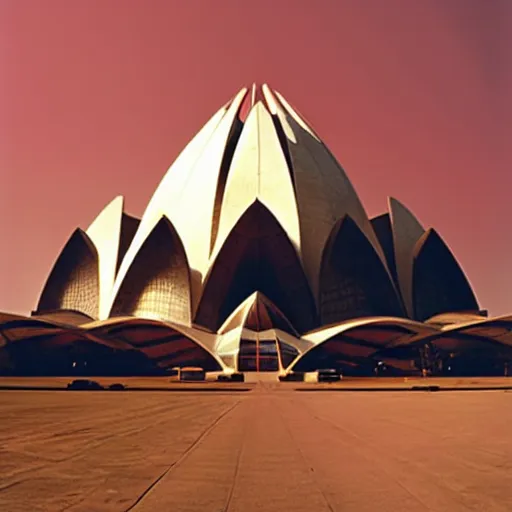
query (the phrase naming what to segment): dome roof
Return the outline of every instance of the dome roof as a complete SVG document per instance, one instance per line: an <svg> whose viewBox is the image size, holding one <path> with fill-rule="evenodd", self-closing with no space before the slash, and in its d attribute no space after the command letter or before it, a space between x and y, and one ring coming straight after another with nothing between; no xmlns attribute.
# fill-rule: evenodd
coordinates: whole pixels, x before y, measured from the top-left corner
<svg viewBox="0 0 512 512"><path fill-rule="evenodd" d="M318 300L320 271L323 248L336 222L345 215L349 215L364 234L386 268L385 258L364 209L343 169L313 131L280 94L264 85L262 89L264 100L255 102L256 94L247 95L247 89L243 89L213 116L187 146L166 173L146 209L133 242L121 266L115 283L113 297L117 293L130 265L143 243L163 214L175 227L184 244L192 274L192 311L197 309L206 277L232 230L248 209L257 201L266 207L277 220L294 246L301 261L314 297ZM244 105L249 109L246 119L241 121L241 111Z"/></svg>
<svg viewBox="0 0 512 512"><path fill-rule="evenodd" d="M511 317L483 318L468 280L444 240L429 225L424 228L403 204L390 197L387 212L370 220L343 168L304 118L281 94L265 85L259 91L242 89L215 114L181 152L164 176L140 219L125 214L121 195L109 203L86 230L75 229L52 268L31 319L0 314L0 359L22 372L51 371L69 375L71 359L59 358L40 369L39 356L72 352L75 348L101 372L113 371L163 373L177 366L199 366L210 371L308 371L321 368L343 368L352 375L371 375L383 365L397 374L442 370L437 357L456 357L459 372L480 372L481 359L474 356L473 349L486 356L486 372L497 372L512 351ZM29 346L32 355L26 359L24 349Z"/></svg>
<svg viewBox="0 0 512 512"><path fill-rule="evenodd" d="M473 311L479 309L468 283L446 244L431 230L425 231L410 212L395 199L389 199L389 212L370 221L346 173L312 127L280 93L263 84L261 90L242 88L231 100L218 110L183 150L161 180L140 220L124 214L124 199L118 196L105 208L86 231L76 230L60 255L42 292L37 314L69 308L97 320L123 316L149 318L202 328L211 333L224 333L226 322L240 317L258 329L280 323L289 334L304 333L323 326L360 317L390 316L422 319L448 311Z"/></svg>

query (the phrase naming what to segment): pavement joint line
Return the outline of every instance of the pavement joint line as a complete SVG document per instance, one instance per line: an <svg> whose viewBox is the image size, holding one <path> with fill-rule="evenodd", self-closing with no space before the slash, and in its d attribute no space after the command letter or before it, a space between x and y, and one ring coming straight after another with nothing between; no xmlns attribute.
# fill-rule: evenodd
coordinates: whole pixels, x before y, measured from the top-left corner
<svg viewBox="0 0 512 512"><path fill-rule="evenodd" d="M122 394L0 393L0 401L4 415L0 436L14 434L3 461L5 476L26 469L17 485L9 485L0 496L0 510L99 510L123 512L171 464L176 462L214 420L238 401L240 406L226 416L179 466L162 479L135 510L185 509L189 511L210 510L219 512L262 511L267 503L272 510L314 510L330 512L312 478L316 477L335 510L370 510L374 507L390 510L424 510L420 504L396 482L397 478L432 510L512 512L510 433L510 391L497 393L385 394L295 393L292 386L265 383L252 394L226 396L150 394ZM134 411L141 411L137 424L141 429L156 421L160 425L142 434L126 433L118 447L113 440L74 460L39 471L36 466L49 457L61 460L105 435L104 431L122 431L135 428ZM307 467L281 420L285 421L307 458ZM80 434L71 442L62 434L79 432L90 425L92 434ZM294 494L297 484L310 486L308 492ZM14 483L11 477L2 479L2 484ZM237 458L242 448L237 477ZM231 504L226 505L233 485ZM169 432L166 422L175 425ZM183 426L191 426L186 435ZM131 469L143 461L143 467Z"/></svg>
<svg viewBox="0 0 512 512"><path fill-rule="evenodd" d="M349 436L363 444L370 446L374 450L382 452L382 447L380 447L371 442L365 441L356 433L335 423L329 419L320 416L314 411L308 405L304 404L304 408L308 410L313 418L317 421L329 425L333 429L345 434ZM389 476L405 491L413 498L419 502L428 511L434 510L428 505L418 496L409 489L406 485L401 482L399 478L393 477L384 467L383 471ZM392 458L399 464L403 464L405 461L392 455ZM413 460L408 460L409 463L414 465L418 469L422 470L421 465L415 464ZM453 493L454 489L444 484L444 487L448 492ZM357 450L360 455L368 460L368 456L363 453L359 449ZM342 439L337 437L336 439Z"/></svg>
<svg viewBox="0 0 512 512"><path fill-rule="evenodd" d="M235 487L238 480L241 458L242 460L242 455L245 449L248 427L248 421L245 417L244 428L244 432L242 437L242 441L238 451L236 464L234 473L231 485L230 490L227 497L226 504L224 507L223 512L228 512L231 505Z"/></svg>
<svg viewBox="0 0 512 512"><path fill-rule="evenodd" d="M337 430L345 433L361 442L365 442L357 434L353 432L348 429L342 427L325 418L321 417L312 410L308 405L304 404L304 408L308 410L314 420L325 423ZM400 487L423 507L428 511L432 510L420 497L415 494L406 486L398 479L394 478L393 479ZM361 456L368 460L368 458L361 450L357 450ZM369 445L371 443L365 443Z"/></svg>
<svg viewBox="0 0 512 512"><path fill-rule="evenodd" d="M166 422L166 420L162 420L156 423L153 423L141 429L131 427L121 432L117 432L114 434L109 434L99 439L92 445L88 443L86 447L66 457L60 459L48 460L45 463L38 466L19 471L12 476L21 477L28 472L39 471L44 470L51 466L79 459L92 449L96 449L104 444L114 437L124 437L132 434L136 432L140 433L154 427L155 426ZM30 478L22 478L6 485L0 488L0 492L14 486L30 480ZM136 414L134 413L131 419L135 418ZM186 406L181 408L186 410ZM108 420L106 424L111 423Z"/></svg>
<svg viewBox="0 0 512 512"><path fill-rule="evenodd" d="M299 444L296 440L289 426L286 422L283 416L282 412L282 408L278 408L279 414L280 419L284 426L289 436L296 448L301 457L305 467L310 469L312 474L311 477L316 487L320 493L326 505L331 512L335 512L335 510L327 497L325 492L320 485L313 469ZM289 405L292 401L292 397L287 400Z"/></svg>
<svg viewBox="0 0 512 512"><path fill-rule="evenodd" d="M218 424L218 423L239 405L240 400L229 407L212 422L196 439L183 453L180 457L163 471L139 496L132 505L131 505L124 511L129 512L137 507L144 499L162 480L162 479L181 464L208 435Z"/></svg>

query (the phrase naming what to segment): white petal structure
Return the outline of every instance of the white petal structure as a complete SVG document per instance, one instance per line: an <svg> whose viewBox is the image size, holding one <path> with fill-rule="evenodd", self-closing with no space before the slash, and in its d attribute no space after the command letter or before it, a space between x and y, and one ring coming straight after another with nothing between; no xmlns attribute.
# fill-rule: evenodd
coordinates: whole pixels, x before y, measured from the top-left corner
<svg viewBox="0 0 512 512"><path fill-rule="evenodd" d="M99 292L98 255L96 248L86 233L79 228L73 233L62 250L53 267L42 291L37 308L37 313L41 315L54 313L60 310L68 310L82 313L93 319L98 317Z"/></svg>
<svg viewBox="0 0 512 512"><path fill-rule="evenodd" d="M123 196L118 196L106 206L89 227L86 232L98 252L99 262L99 318L107 318L110 310L110 299L114 283L118 262L119 248L121 237L121 232L124 200Z"/></svg>
<svg viewBox="0 0 512 512"><path fill-rule="evenodd" d="M339 367L366 373L380 356L396 371L408 371L411 361L398 361L421 346L462 347L471 333L508 347L512 342L501 330L509 327L509 319L474 327L480 309L467 279L447 246L433 229L425 231L410 211L395 199L389 198L389 211L370 221L346 173L312 127L283 96L266 85L260 91L254 84L250 90L243 88L208 121L177 158L162 179L140 220L124 213L121 195L108 204L85 232L77 228L59 256L43 290L35 315L40 317L36 323L7 317L0 323L6 338L23 339L23 329L43 329L55 348L77 339L113 350L136 349L160 368L195 365L212 370L247 371L282 371L293 368L299 371ZM436 323L455 314L468 320L473 328L448 331Z"/></svg>
<svg viewBox="0 0 512 512"><path fill-rule="evenodd" d="M239 109L247 90L243 88L229 104L221 108L206 124L187 146L169 169L159 185L147 207L133 241L120 267L111 299L111 304L117 294L128 269L144 241L164 214L173 223L184 244L192 271L192 298L193 304L197 301L204 265L208 260L210 244L210 234L218 177L228 138Z"/></svg>
<svg viewBox="0 0 512 512"><path fill-rule="evenodd" d="M277 118L281 127L284 150L289 154L300 223L301 243L301 255L305 270L317 302L319 301L319 290L320 268L324 246L335 224L346 215L350 216L368 239L387 270L385 258L365 211L353 187L343 169L305 120L300 117L278 92L273 94L269 87L264 84L263 92L271 110Z"/></svg>
<svg viewBox="0 0 512 512"><path fill-rule="evenodd" d="M300 252L300 232L298 212L290 172L269 112L259 101L250 111L233 157L223 198L219 229L214 255L219 251L233 227L249 207L257 200L269 209L280 223L295 248Z"/></svg>
<svg viewBox="0 0 512 512"><path fill-rule="evenodd" d="M414 309L413 302L413 293L412 289L413 271L414 247L425 231L421 225L411 212L401 203L394 198L390 197L388 201L393 237L393 244L395 256L395 261L400 289L407 313L412 317Z"/></svg>
<svg viewBox="0 0 512 512"><path fill-rule="evenodd" d="M261 223L268 225L266 211L274 217L295 250L313 297L316 319L308 318L304 325L321 324L326 318L349 317L354 290L344 292L343 287L354 279L336 275L336 288L330 292L321 269L330 240L343 218L350 218L368 241L370 249L367 255L370 260L373 249L384 272L381 287L387 279L391 304L400 303L397 290L401 291L404 305L392 308L396 313L404 306L409 316L413 316L412 269L412 249L424 230L408 210L395 200L390 199L390 215L395 263L390 268L373 227L346 173L306 120L278 92L263 84L260 96L254 84L250 92L245 87L214 115L186 147L169 169L156 190L146 209L131 243L119 267L119 237L122 230L122 199L118 198L108 205L88 231L100 255L100 318L108 317L129 269L152 231L163 215L169 220L184 248L189 267L190 283L191 322L207 316L207 311L219 311L222 317L215 316L215 325L225 320L225 311L204 303L203 296L207 282L222 252L222 267L227 268L231 265L225 247L228 240L233 243L232 232L254 204L263 205L257 210L262 216ZM276 259L268 257L268 233L263 229L261 242L251 233L253 251L265 251L265 265L275 265ZM224 305L229 304L242 293L250 294L261 290L249 288L248 280ZM374 302L369 306L372 311L385 313L387 309ZM233 285L223 283L224 293L231 294ZM252 257L251 270L258 269L258 259ZM229 251L241 258L247 258L234 247ZM235 262L240 273L244 267L244 259ZM334 314L325 315L326 303ZM335 272L340 272L344 265L334 265ZM256 230L260 222L253 214ZM115 268L119 269L112 285ZM339 299L344 305L336 306Z"/></svg>
<svg viewBox="0 0 512 512"><path fill-rule="evenodd" d="M157 223L132 262L112 307L112 316L122 316L126 315L160 319L170 321L175 320L181 324L188 325L191 321L190 278L189 267L182 243L176 231L167 218L163 216L161 220Z"/></svg>

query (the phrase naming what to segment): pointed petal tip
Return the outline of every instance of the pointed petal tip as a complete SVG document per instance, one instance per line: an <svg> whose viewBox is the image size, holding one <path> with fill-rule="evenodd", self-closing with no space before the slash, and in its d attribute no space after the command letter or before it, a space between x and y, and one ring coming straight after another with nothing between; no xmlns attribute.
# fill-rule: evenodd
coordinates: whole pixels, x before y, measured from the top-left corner
<svg viewBox="0 0 512 512"><path fill-rule="evenodd" d="M266 82L261 85L261 88L264 94L267 93L271 93L269 94L273 95L273 88Z"/></svg>
<svg viewBox="0 0 512 512"><path fill-rule="evenodd" d="M387 199L388 210L390 214L392 214L392 210L397 207L403 206L400 202L399 200L392 196L388 196Z"/></svg>
<svg viewBox="0 0 512 512"><path fill-rule="evenodd" d="M423 226L419 221L412 211L402 202L395 198L389 195L388 200L388 208L392 222L396 212L400 211L409 217L410 221L416 223L417 227L422 229L423 231L425 230Z"/></svg>
<svg viewBox="0 0 512 512"><path fill-rule="evenodd" d="M315 132L314 130L301 114L285 99L283 95L279 93L280 92L275 89L272 91L274 96L278 101L287 115L294 119L297 124L304 130L310 134L314 139L321 144L323 144L320 138Z"/></svg>
<svg viewBox="0 0 512 512"><path fill-rule="evenodd" d="M124 195L117 195L104 206L89 225L86 232L90 232L105 221L105 219L114 213L111 212L120 211L120 214L124 213Z"/></svg>
<svg viewBox="0 0 512 512"><path fill-rule="evenodd" d="M242 100L246 95L247 94L249 89L246 87L242 87L231 99L226 106L226 110L235 102L240 99L241 96Z"/></svg>
<svg viewBox="0 0 512 512"><path fill-rule="evenodd" d="M124 195L118 195L112 200L111 204L119 204L122 210L124 210L125 200L125 199Z"/></svg>
<svg viewBox="0 0 512 512"><path fill-rule="evenodd" d="M122 195L117 195L110 201L109 201L103 209L104 210L113 205L124 204L124 196Z"/></svg>
<svg viewBox="0 0 512 512"><path fill-rule="evenodd" d="M245 97L249 89L246 87L242 87L242 88L238 90L236 94L235 94L221 107L220 112L223 114L228 111L231 106L239 101L243 100Z"/></svg>
<svg viewBox="0 0 512 512"><path fill-rule="evenodd" d="M275 97L271 89L267 84L263 84L262 89L263 97L264 97L267 104L269 110L272 115L277 115L278 109L278 105L276 101Z"/></svg>
<svg viewBox="0 0 512 512"><path fill-rule="evenodd" d="M388 205L391 206L397 207L408 210L408 209L402 201L393 196L388 196Z"/></svg>

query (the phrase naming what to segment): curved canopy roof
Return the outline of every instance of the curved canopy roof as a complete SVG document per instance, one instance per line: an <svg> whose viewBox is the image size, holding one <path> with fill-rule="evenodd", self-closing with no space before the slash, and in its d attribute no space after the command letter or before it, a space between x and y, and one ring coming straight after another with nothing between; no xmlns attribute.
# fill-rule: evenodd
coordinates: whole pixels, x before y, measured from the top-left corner
<svg viewBox="0 0 512 512"><path fill-rule="evenodd" d="M223 369L223 363L213 351L213 346L215 342L215 337L200 330L168 322L134 317L116 317L103 321L93 322L83 326L84 329L104 339L119 340L142 352L161 367L171 368L177 366L201 365L204 369L212 371Z"/></svg>
<svg viewBox="0 0 512 512"><path fill-rule="evenodd" d="M28 318L23 316L0 313L0 338L2 345L30 342L43 343L48 348L55 348L65 345L71 345L77 342L81 342L94 344L116 350L131 350L133 347L121 340L113 339L106 339L94 335L81 328L68 325L46 319L45 320L32 317Z"/></svg>
<svg viewBox="0 0 512 512"><path fill-rule="evenodd" d="M370 317L345 322L311 332L302 337L315 344L295 361L291 369L297 371L311 371L328 364L346 363L356 365L372 364L372 357L380 351L399 340L404 343L420 334L431 334L440 332L435 328L407 319L388 317Z"/></svg>
<svg viewBox="0 0 512 512"><path fill-rule="evenodd" d="M427 343L431 343L440 349L447 351L455 351L488 346L492 345L507 350L512 349L512 316L506 315L493 318L474 318L469 321L440 326L433 333L423 332L409 339L401 340L396 340L388 346L389 349L396 349L400 347L411 347L421 345Z"/></svg>

